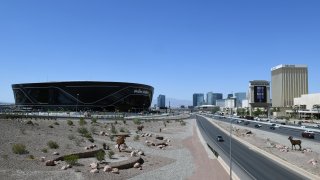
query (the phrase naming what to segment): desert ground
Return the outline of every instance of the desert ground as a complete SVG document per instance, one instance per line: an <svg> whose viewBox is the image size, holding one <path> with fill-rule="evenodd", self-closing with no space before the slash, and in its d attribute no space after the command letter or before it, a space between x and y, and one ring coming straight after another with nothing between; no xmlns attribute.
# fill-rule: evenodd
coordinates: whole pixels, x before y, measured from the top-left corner
<svg viewBox="0 0 320 180"><path fill-rule="evenodd" d="M58 119L54 120L42 119L1 119L0 132L0 179L4 179L8 180L15 179L37 180L38 179L85 179L195 179L199 166L199 162L195 162L196 156L195 149L192 143L198 143L197 135L194 130L195 120L184 117L183 118L174 120L168 120L164 119L160 120L108 120L84 119L80 121L79 119ZM77 154L98 151L102 149L105 155L99 156L99 161L96 154L92 157L82 158ZM125 139L125 145L121 145L121 153L117 147L117 138L123 136L129 135ZM138 131L137 127L143 125L142 131ZM71 160L69 155L77 155L76 157L72 156ZM207 157L206 152L201 155ZM118 164L126 165L117 167ZM19 144L25 147L17 146Z"/></svg>

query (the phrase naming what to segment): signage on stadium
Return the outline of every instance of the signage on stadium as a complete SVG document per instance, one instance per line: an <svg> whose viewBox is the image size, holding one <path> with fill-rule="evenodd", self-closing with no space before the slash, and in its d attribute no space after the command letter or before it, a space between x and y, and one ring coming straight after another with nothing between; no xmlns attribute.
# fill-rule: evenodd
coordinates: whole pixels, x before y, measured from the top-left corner
<svg viewBox="0 0 320 180"><path fill-rule="evenodd" d="M142 94L149 95L150 93L150 92L146 90L136 89L134 90L134 94Z"/></svg>

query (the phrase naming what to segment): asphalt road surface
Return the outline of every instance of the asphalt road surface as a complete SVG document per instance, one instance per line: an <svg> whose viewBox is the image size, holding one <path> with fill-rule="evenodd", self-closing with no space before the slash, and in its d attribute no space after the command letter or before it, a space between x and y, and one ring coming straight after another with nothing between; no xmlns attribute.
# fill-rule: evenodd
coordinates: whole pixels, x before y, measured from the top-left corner
<svg viewBox="0 0 320 180"><path fill-rule="evenodd" d="M293 180L298 180L307 179L307 178L282 166L276 162L248 148L248 147L233 139L232 142L232 157L233 163L237 164L247 172L253 179L264 180L284 180L288 179ZM225 153L229 156L230 142L229 136L216 127L205 118L197 115L196 120L197 118L198 127L209 137L211 141L214 141L223 151ZM219 135L223 136L225 142L217 142L216 137Z"/></svg>
<svg viewBox="0 0 320 180"><path fill-rule="evenodd" d="M262 130L276 133L289 136L293 136L294 138L307 139L311 141L318 142L320 142L320 134L316 132L314 133L315 135L315 139L303 138L301 134L305 131L303 130L286 127L281 126L280 128L275 128L275 130L270 129L270 125L259 123L259 121L257 121L249 120L250 124L246 125L244 125L244 122L248 120L243 120L245 121L241 123L237 123L237 125L251 127L251 128L255 128L255 125L258 124L263 125L258 129ZM218 117L220 116L214 117L211 116L211 118L213 118L217 120L226 122L230 122L229 118L224 117L224 118ZM233 120L233 123L236 123L237 121L238 120Z"/></svg>

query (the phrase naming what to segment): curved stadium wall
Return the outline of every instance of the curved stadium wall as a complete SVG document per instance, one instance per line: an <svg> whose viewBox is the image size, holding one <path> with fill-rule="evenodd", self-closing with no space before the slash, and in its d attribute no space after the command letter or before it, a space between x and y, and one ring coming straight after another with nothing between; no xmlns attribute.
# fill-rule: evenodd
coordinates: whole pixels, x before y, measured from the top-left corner
<svg viewBox="0 0 320 180"><path fill-rule="evenodd" d="M107 111L136 112L142 111L149 108L151 104L154 88L147 85L134 83L116 82L104 82L82 81L72 81L70 82L57 82L37 83L15 84L12 85L15 101L15 105L23 107L29 107L33 109L52 110L84 110Z"/></svg>

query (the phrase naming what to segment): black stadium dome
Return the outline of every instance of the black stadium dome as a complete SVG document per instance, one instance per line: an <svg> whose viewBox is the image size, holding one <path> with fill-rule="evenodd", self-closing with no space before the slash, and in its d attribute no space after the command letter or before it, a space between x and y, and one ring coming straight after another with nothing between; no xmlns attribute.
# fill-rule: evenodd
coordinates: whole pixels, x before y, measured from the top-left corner
<svg viewBox="0 0 320 180"><path fill-rule="evenodd" d="M73 111L84 110L107 111L136 112L142 111L149 108L151 104L154 88L147 85L134 83L116 82L106 82L84 81L71 81L69 82L53 82L35 83L15 84L11 85L14 93L15 102L16 106L29 107L33 109L52 110L69 110Z"/></svg>

